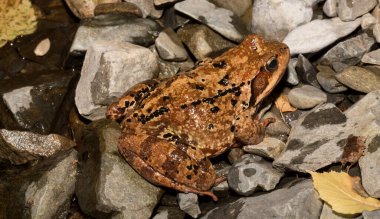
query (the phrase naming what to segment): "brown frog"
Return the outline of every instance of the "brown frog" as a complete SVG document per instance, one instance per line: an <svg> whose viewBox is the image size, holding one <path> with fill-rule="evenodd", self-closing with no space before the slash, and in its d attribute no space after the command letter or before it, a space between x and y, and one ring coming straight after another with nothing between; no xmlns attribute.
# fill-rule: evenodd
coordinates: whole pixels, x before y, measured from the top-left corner
<svg viewBox="0 0 380 219"><path fill-rule="evenodd" d="M215 59L209 59L203 62L195 69L162 81L152 80L141 83L132 88L117 102L110 106L106 116L121 123L123 133L120 138L118 147L121 154L134 169L147 180L154 184L168 187L184 192L191 192L209 196L217 201L217 197L209 190L222 179L217 177L209 158L220 154L239 143L248 144L255 144L261 141L266 127L273 119L259 121L255 115L258 105L272 90L284 74L289 58L289 49L285 44L273 41L268 42L256 35L248 35L239 46L234 47Z"/></svg>

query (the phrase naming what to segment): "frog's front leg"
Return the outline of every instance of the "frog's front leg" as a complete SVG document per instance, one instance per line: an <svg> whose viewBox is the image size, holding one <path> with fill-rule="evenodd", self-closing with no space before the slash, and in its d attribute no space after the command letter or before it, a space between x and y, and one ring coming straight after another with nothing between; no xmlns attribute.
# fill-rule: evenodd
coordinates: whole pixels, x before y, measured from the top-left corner
<svg viewBox="0 0 380 219"><path fill-rule="evenodd" d="M174 138L164 139L140 130L141 131L125 132L120 138L118 147L121 154L136 171L147 180L154 184L171 188L187 193L190 192L202 195L207 195L211 197L216 201L217 197L210 191L216 180L216 174L211 163L206 157L198 148L187 145Z"/></svg>
<svg viewBox="0 0 380 219"><path fill-rule="evenodd" d="M252 116L251 112L247 110L241 116L240 114L237 121L236 119L235 128L235 138L240 142L244 144L256 144L260 143L263 139L265 135L265 130L267 126L271 123L275 122L275 118L267 118L263 120L260 120L256 118L252 118Z"/></svg>

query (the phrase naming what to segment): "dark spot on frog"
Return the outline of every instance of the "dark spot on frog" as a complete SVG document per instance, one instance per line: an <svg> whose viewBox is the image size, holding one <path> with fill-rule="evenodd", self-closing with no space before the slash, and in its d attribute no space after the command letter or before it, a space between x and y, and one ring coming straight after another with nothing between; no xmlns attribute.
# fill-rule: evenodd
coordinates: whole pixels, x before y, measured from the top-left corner
<svg viewBox="0 0 380 219"><path fill-rule="evenodd" d="M131 119L126 119L127 122L131 122Z"/></svg>
<svg viewBox="0 0 380 219"><path fill-rule="evenodd" d="M219 107L215 106L210 109L210 110L212 113L216 113L220 110Z"/></svg>
<svg viewBox="0 0 380 219"><path fill-rule="evenodd" d="M373 153L375 152L379 149L380 145L380 135L376 135L371 141L368 145L368 151L369 153Z"/></svg>
<svg viewBox="0 0 380 219"><path fill-rule="evenodd" d="M243 173L246 177L250 177L256 174L256 170L253 168L248 168L243 170Z"/></svg>
<svg viewBox="0 0 380 219"><path fill-rule="evenodd" d="M213 67L221 69L225 68L227 65L225 61L223 60L212 64L213 66Z"/></svg>
<svg viewBox="0 0 380 219"><path fill-rule="evenodd" d="M214 127L214 125L213 124L209 124L208 127L208 129L213 129Z"/></svg>
<svg viewBox="0 0 380 219"><path fill-rule="evenodd" d="M300 164L304 163L304 159L305 157L313 152L319 148L319 147L329 141L326 139L322 139L309 144L301 148L300 151L302 153L300 153L296 156L291 159L290 163L293 164Z"/></svg>
<svg viewBox="0 0 380 219"><path fill-rule="evenodd" d="M231 100L231 105L234 106L236 105L237 101L238 100L232 99Z"/></svg>
<svg viewBox="0 0 380 219"><path fill-rule="evenodd" d="M133 117L137 117L138 115L139 114L135 113L134 112Z"/></svg>
<svg viewBox="0 0 380 219"><path fill-rule="evenodd" d="M195 88L198 90L204 90L204 87L200 85L195 85Z"/></svg>
<svg viewBox="0 0 380 219"><path fill-rule="evenodd" d="M164 96L163 99L165 101L169 100L171 98L168 96Z"/></svg>
<svg viewBox="0 0 380 219"><path fill-rule="evenodd" d="M224 86L227 86L229 82L229 77L230 76L226 75L217 83Z"/></svg>
<svg viewBox="0 0 380 219"><path fill-rule="evenodd" d="M235 96L240 96L241 94L240 88L239 90L235 92Z"/></svg>
<svg viewBox="0 0 380 219"><path fill-rule="evenodd" d="M202 101L208 103L208 104L212 104L216 101L212 98L203 98Z"/></svg>
<svg viewBox="0 0 380 219"><path fill-rule="evenodd" d="M139 107L142 109L146 106L143 104Z"/></svg>
<svg viewBox="0 0 380 219"><path fill-rule="evenodd" d="M312 129L325 125L329 125L340 124L345 123L347 119L346 117L338 108L334 107L335 108L323 109L313 112L307 115L304 119L301 125L305 127L305 128Z"/></svg>
<svg viewBox="0 0 380 219"><path fill-rule="evenodd" d="M135 104L135 101L131 101L130 103L130 107L131 106Z"/></svg>
<svg viewBox="0 0 380 219"><path fill-rule="evenodd" d="M230 129L231 132L234 132L236 127L235 125L232 125Z"/></svg>
<svg viewBox="0 0 380 219"><path fill-rule="evenodd" d="M186 178L190 180L192 178L191 175L186 175Z"/></svg>
<svg viewBox="0 0 380 219"><path fill-rule="evenodd" d="M187 105L185 104L183 104L179 107L182 109L183 109L187 108Z"/></svg>
<svg viewBox="0 0 380 219"><path fill-rule="evenodd" d="M124 104L127 109L130 105L130 102L129 101L125 101Z"/></svg>
<svg viewBox="0 0 380 219"><path fill-rule="evenodd" d="M201 79L202 82L206 81L204 80L206 79Z"/></svg>
<svg viewBox="0 0 380 219"><path fill-rule="evenodd" d="M193 166L192 168L192 165L189 165L185 167L189 170L192 170Z"/></svg>
<svg viewBox="0 0 380 219"><path fill-rule="evenodd" d="M152 108L147 109L147 112L150 113L152 112Z"/></svg>
<svg viewBox="0 0 380 219"><path fill-rule="evenodd" d="M191 103L193 106L197 106L197 105L201 104L201 100L196 100L198 101L195 101Z"/></svg>

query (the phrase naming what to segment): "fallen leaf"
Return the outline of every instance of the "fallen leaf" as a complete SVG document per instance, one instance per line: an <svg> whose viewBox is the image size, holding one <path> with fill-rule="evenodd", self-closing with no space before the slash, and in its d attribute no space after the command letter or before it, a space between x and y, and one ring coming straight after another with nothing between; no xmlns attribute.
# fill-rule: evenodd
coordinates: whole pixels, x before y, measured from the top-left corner
<svg viewBox="0 0 380 219"><path fill-rule="evenodd" d="M347 173L343 172L330 172L320 173L309 171L312 177L314 186L319 194L321 199L329 204L335 212L343 214L355 214L360 213L364 211L372 211L380 208L380 201L374 198L370 197L364 197L358 194L354 187L357 182L357 177L350 177Z"/></svg>
<svg viewBox="0 0 380 219"><path fill-rule="evenodd" d="M297 109L290 105L287 95L281 94L275 101L276 108L277 107L280 111L281 112L293 112L297 110Z"/></svg>

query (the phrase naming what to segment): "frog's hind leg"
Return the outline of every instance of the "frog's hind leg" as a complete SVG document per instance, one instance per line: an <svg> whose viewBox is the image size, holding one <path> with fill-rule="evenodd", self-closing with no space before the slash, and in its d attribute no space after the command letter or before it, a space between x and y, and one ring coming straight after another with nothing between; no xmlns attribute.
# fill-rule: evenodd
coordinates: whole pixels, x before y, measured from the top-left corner
<svg viewBox="0 0 380 219"><path fill-rule="evenodd" d="M189 154L178 148L170 142L160 138L143 133L139 134L130 134L126 133L119 139L119 151L129 164L142 176L147 180L154 184L167 187L187 193L190 192L210 196L213 200L217 200L217 197L210 191L211 187L215 184L216 176L215 172L210 161L205 156L203 159L197 160L190 157ZM200 149L192 149L198 151Z"/></svg>

